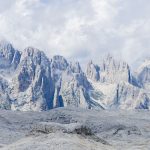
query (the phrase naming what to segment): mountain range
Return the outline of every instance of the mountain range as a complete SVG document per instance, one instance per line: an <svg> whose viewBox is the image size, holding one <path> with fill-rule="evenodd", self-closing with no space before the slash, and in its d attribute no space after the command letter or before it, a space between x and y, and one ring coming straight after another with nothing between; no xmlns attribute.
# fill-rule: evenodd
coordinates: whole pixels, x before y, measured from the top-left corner
<svg viewBox="0 0 150 150"><path fill-rule="evenodd" d="M62 56L57 55L52 58L48 58L44 52L32 47L28 47L22 51L20 51L13 47L13 45L5 41L1 41L0 44L0 109L14 110L25 111L44 111L59 107L78 107L92 109L150 109L150 59L145 60L139 67L136 71L133 71L127 63L123 61L118 60L109 55L99 62L99 64L95 64L91 60L87 65L86 71L83 71L81 67L79 62L69 62Z"/></svg>

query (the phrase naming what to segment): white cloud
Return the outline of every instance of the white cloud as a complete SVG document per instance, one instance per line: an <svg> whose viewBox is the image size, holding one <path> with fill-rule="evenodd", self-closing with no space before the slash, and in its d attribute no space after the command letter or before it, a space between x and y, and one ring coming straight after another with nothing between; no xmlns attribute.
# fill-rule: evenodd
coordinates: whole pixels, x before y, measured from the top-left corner
<svg viewBox="0 0 150 150"><path fill-rule="evenodd" d="M150 43L149 41L150 37L150 21L149 17L150 11L150 0L77 0L8 0L4 1L0 1L0 32L1 38L5 38L13 43L17 47L21 49L25 48L27 46L33 46L43 50L51 57L55 54L63 55L68 58L75 59L84 62L88 61L89 59L93 59L98 63L101 56L109 52L121 57L131 63L131 64L140 58L149 55Z"/></svg>

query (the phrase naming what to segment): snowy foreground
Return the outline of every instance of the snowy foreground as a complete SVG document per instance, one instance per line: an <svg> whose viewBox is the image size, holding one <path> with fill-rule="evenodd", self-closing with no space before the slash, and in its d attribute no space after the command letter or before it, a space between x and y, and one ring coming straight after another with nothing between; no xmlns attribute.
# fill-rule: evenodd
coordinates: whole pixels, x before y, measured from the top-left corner
<svg viewBox="0 0 150 150"><path fill-rule="evenodd" d="M3 150L104 150L150 150L150 111L104 111L79 109L63 108L59 108L46 112L22 112L4 111L0 111L0 149Z"/></svg>

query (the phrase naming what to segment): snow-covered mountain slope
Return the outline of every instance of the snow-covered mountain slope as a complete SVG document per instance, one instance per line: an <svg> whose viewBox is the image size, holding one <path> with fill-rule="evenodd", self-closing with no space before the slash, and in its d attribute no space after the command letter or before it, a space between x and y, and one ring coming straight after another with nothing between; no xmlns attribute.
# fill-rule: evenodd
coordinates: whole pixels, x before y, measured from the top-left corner
<svg viewBox="0 0 150 150"><path fill-rule="evenodd" d="M51 59L46 56L43 52L35 48L31 47L26 48L21 52L17 50L8 42L2 41L0 44L0 109L8 109L24 111L40 111L47 110L58 107L64 107L68 106L73 107L80 107L92 109L150 109L150 76L149 61L143 64L138 71L137 76L134 76L129 66L126 62L116 60L112 56L108 55L104 60L97 65L92 62L88 63L86 73L84 73L81 67L79 62L70 62L66 60L63 56L56 55Z"/></svg>
<svg viewBox="0 0 150 150"><path fill-rule="evenodd" d="M150 94L145 90L135 86L126 82L122 82L118 84L109 84L105 83L99 84L101 83L94 82L90 80L90 82L93 88L89 93L90 93L90 97L95 101L99 103L106 109L150 109Z"/></svg>

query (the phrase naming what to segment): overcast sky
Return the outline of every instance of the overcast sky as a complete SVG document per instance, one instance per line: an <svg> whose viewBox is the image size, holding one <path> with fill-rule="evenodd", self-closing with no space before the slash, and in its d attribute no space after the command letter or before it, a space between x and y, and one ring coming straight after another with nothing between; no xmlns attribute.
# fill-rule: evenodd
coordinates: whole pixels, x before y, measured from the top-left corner
<svg viewBox="0 0 150 150"><path fill-rule="evenodd" d="M150 56L150 0L0 0L0 38L5 39L13 43L13 45L21 50L28 46L32 46L45 51L49 57L57 54L65 56L67 58L77 60L81 62L88 62L88 60L93 59L96 63L104 54L110 53L127 61L131 64L135 62L137 59L141 59L147 56Z"/></svg>

